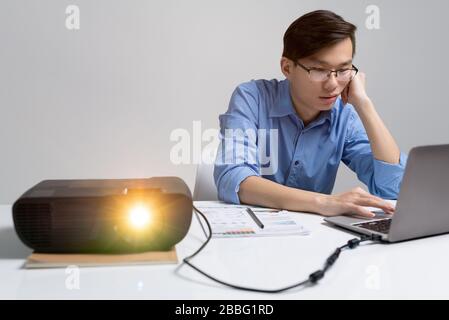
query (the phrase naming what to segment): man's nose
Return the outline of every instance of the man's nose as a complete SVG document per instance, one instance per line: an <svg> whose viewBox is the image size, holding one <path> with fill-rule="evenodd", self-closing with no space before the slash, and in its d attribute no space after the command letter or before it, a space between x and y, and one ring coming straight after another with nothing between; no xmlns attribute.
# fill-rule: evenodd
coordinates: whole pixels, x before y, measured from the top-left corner
<svg viewBox="0 0 449 320"><path fill-rule="evenodd" d="M327 79L327 80L324 81L324 88L328 91L333 91L338 85L338 81L337 81L335 73L331 73Z"/></svg>

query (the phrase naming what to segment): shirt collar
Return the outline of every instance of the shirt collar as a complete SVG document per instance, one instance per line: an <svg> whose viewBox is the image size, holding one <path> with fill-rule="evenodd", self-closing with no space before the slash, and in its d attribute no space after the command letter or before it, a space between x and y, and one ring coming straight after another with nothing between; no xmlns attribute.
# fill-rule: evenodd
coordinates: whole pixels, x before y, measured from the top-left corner
<svg viewBox="0 0 449 320"><path fill-rule="evenodd" d="M278 104L275 104L269 111L269 117L283 117L292 114L292 115L297 113L293 105L290 94L290 85L288 79L286 79L279 82L278 99Z"/></svg>
<svg viewBox="0 0 449 320"><path fill-rule="evenodd" d="M296 111L293 104L290 93L290 84L288 78L279 82L280 87L278 93L278 99L279 103L272 108L270 108L269 117L282 117L290 115L297 115ZM313 122L318 124L324 122L324 120L328 120L332 124L333 115L335 112L335 106L339 103L340 97L338 97L332 109L328 111L321 112L317 119Z"/></svg>

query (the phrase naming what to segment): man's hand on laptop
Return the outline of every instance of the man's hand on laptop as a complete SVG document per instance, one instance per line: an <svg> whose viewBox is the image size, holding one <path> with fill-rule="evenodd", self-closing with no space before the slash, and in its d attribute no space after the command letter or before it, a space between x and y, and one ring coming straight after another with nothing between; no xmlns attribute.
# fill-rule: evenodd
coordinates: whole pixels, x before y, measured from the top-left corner
<svg viewBox="0 0 449 320"><path fill-rule="evenodd" d="M326 195L319 199L319 213L325 216L348 215L355 215L372 218L376 215L366 208L368 206L378 208L389 214L393 214L395 209L393 205L386 201L378 197L371 194L359 187L357 187L349 191L334 195Z"/></svg>

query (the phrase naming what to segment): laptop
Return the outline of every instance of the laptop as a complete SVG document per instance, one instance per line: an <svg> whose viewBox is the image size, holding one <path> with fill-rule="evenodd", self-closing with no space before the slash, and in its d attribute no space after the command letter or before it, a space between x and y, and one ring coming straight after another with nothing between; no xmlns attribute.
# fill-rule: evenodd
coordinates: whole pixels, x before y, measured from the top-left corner
<svg viewBox="0 0 449 320"><path fill-rule="evenodd" d="M410 151L394 215L389 215L382 212L375 212L376 216L370 219L351 216L345 216L325 217L325 221L333 225L359 233L369 235L375 234L380 235L383 241L395 242L441 234L449 232L449 144L445 145L421 146L414 148Z"/></svg>

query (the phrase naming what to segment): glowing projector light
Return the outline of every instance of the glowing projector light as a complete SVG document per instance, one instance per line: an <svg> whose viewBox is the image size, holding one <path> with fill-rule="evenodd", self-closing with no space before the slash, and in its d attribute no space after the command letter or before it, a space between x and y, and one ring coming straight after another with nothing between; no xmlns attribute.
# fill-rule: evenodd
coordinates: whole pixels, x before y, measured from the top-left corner
<svg viewBox="0 0 449 320"><path fill-rule="evenodd" d="M142 205L137 205L131 209L129 213L129 221L132 227L135 229L141 230L147 227L151 222L151 215L149 209Z"/></svg>
<svg viewBox="0 0 449 320"><path fill-rule="evenodd" d="M189 229L192 217L192 198L189 188L182 179L175 177L154 177L141 179L102 179L80 180L44 180L26 191L14 204L12 209L15 229L21 241L36 252L47 253L119 253L169 250L185 237Z"/></svg>

